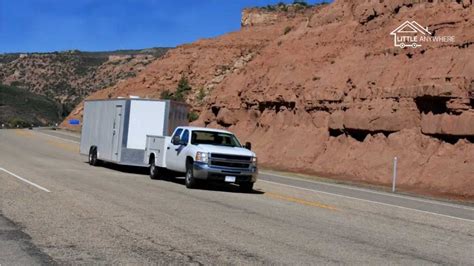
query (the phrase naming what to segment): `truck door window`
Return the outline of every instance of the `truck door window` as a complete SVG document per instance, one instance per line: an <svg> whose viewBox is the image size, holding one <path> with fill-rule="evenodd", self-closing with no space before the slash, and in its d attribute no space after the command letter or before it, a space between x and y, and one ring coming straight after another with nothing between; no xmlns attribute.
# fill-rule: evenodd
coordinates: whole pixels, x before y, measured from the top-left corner
<svg viewBox="0 0 474 266"><path fill-rule="evenodd" d="M172 137L172 142L176 136L180 136L182 131L184 130L182 128L178 128L175 132ZM173 144L175 144L174 142Z"/></svg>
<svg viewBox="0 0 474 266"><path fill-rule="evenodd" d="M182 143L185 143L187 146L187 144L189 140L189 131L187 130L185 130L181 138Z"/></svg>

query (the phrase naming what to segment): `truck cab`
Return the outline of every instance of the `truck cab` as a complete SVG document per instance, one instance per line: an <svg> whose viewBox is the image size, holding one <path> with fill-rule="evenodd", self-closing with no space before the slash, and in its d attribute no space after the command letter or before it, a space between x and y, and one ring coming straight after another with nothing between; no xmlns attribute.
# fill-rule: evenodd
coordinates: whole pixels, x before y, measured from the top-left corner
<svg viewBox="0 0 474 266"><path fill-rule="evenodd" d="M225 130L197 127L192 127L184 126L176 128L171 137L148 136L147 145L147 153L150 157L149 161L150 169L150 176L153 178L160 174L159 168L165 168L172 171L186 174L185 183L188 188L194 187L200 180L225 182L238 184L243 191L252 191L253 185L256 181L258 173L256 154L250 150L250 144L242 145L234 134ZM154 147L153 143L163 143ZM158 141L151 138L160 138Z"/></svg>

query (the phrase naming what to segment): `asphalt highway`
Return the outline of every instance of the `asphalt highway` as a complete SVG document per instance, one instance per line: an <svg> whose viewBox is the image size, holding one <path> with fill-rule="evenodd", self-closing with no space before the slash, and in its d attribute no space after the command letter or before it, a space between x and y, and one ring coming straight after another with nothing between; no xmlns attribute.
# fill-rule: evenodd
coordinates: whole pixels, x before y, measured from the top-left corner
<svg viewBox="0 0 474 266"><path fill-rule="evenodd" d="M43 130L0 130L0 264L122 264L319 264L474 264L474 209L470 206L399 195L342 185L310 181L271 172L263 172L254 193L240 193L235 186L211 185L192 190L186 189L181 178L173 181L151 180L142 169L109 165L94 167L87 165L87 157L79 155L78 136L70 132Z"/></svg>

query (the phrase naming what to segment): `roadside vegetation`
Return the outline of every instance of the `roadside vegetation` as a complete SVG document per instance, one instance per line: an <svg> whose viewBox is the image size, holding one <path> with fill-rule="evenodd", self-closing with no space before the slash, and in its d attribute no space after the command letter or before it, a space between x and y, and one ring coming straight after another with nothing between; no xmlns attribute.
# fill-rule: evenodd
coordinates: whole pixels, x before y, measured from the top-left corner
<svg viewBox="0 0 474 266"><path fill-rule="evenodd" d="M264 6L262 7L257 7L259 8L268 11L276 11L287 12L291 10L297 11L316 6L320 5L324 5L328 3L326 2L317 3L313 4L313 5L304 0L294 0L291 4L287 4L283 2L278 2L277 4Z"/></svg>
<svg viewBox="0 0 474 266"><path fill-rule="evenodd" d="M171 100L181 102L186 102L186 100L189 94L192 90L192 87L191 87L187 78L183 76L178 83L178 84L175 91L173 93L169 90L165 90L161 93L160 98L163 99ZM188 118L189 122L195 121L199 118L199 114L196 112L192 111L188 113ZM205 94L204 89L200 89L197 96L196 95L196 100L199 100L200 97L202 102L203 98L204 100Z"/></svg>
<svg viewBox="0 0 474 266"><path fill-rule="evenodd" d="M187 78L186 77L182 77L178 83L176 90L173 93L169 90L165 90L161 93L160 98L162 99L175 100L173 101L185 102L187 97L187 96L192 89Z"/></svg>
<svg viewBox="0 0 474 266"><path fill-rule="evenodd" d="M0 124L2 124L6 127L16 128L17 127L43 126L55 123L61 120L62 107L54 101L45 96L35 94L23 89L11 86L8 86L0 84Z"/></svg>

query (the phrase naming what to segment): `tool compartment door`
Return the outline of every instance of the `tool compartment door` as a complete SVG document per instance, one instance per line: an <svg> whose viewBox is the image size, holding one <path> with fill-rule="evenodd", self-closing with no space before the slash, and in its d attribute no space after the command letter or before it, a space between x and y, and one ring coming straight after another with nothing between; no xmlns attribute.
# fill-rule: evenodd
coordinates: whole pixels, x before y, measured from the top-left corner
<svg viewBox="0 0 474 266"><path fill-rule="evenodd" d="M156 166L166 168L166 149L167 147L166 142L170 139L169 137L161 136L153 136L147 135L146 148L146 155L144 161L147 165L149 163L149 159L151 154L155 154L155 162Z"/></svg>

